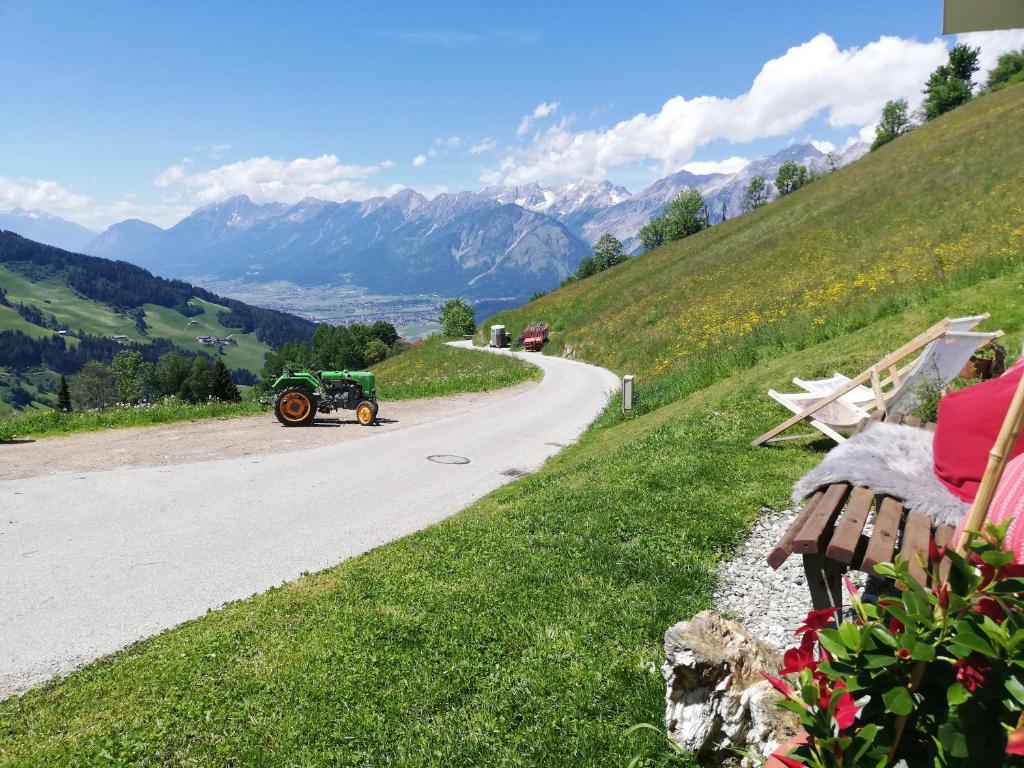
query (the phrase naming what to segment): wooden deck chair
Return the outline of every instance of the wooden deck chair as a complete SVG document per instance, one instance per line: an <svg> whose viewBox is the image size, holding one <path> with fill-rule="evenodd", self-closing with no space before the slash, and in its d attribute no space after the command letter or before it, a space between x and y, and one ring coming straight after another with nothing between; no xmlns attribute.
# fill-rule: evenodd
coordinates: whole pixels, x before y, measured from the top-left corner
<svg viewBox="0 0 1024 768"><path fill-rule="evenodd" d="M867 411L886 412L890 401L916 389L934 367L944 374L951 368L954 360L960 357L970 342L976 343L961 364L942 384L952 380L977 348L1002 336L1002 331L972 335L971 330L990 316L986 314L952 319L946 318L880 360L872 366L839 386L830 393L817 397L820 392L808 390L818 398L807 402L804 408L752 442L754 446L780 439L778 435L804 420L819 431L824 419L817 418L820 410L852 393L854 397L845 399L844 404ZM873 402L866 403L860 399L868 383L874 396ZM932 344L947 334L952 341ZM833 428L825 433L834 440L838 434ZM803 382L802 387L815 386L817 382ZM791 407L773 394L773 399ZM906 361L916 355L917 359ZM846 424L832 424L841 427Z"/></svg>
<svg viewBox="0 0 1024 768"><path fill-rule="evenodd" d="M835 429L838 428L854 428L861 422L870 417L869 413L854 403L846 401L841 397L826 404L816 411L813 418L807 420L809 425L837 442L843 442L846 438ZM801 393L780 393L774 390L768 390L769 396L797 415L823 398L821 394ZM803 434L776 439L796 439L807 436ZM871 400L875 396L871 392Z"/></svg>
<svg viewBox="0 0 1024 768"><path fill-rule="evenodd" d="M792 381L795 385L804 389L807 393L821 397L827 396L839 388L849 383L850 379L842 373L836 372L831 377L817 380L806 380L795 376ZM839 400L858 406L869 403L875 399L874 391L864 385L859 385L852 390L841 396Z"/></svg>

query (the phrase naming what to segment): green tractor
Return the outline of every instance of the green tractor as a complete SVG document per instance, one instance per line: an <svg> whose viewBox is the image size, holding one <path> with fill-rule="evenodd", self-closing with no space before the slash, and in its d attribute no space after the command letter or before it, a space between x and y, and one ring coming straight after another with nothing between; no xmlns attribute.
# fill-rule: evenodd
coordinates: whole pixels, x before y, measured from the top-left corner
<svg viewBox="0 0 1024 768"><path fill-rule="evenodd" d="M272 385L274 413L279 422L286 426L305 426L312 423L317 412L326 413L342 409L355 410L356 419L361 425L368 426L375 423L378 410L375 385L375 374L367 371L318 371L307 369L290 370L285 369Z"/></svg>

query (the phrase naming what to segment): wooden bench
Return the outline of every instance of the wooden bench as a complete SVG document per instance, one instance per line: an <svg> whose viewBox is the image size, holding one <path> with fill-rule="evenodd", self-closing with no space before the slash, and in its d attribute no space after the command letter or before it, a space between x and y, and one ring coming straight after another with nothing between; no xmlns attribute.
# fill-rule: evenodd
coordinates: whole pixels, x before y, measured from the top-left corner
<svg viewBox="0 0 1024 768"><path fill-rule="evenodd" d="M904 507L900 499L878 494L866 487L854 487L847 483L836 483L820 488L807 498L805 507L766 558L773 569L777 569L794 553L802 556L813 608L820 609L834 606L841 610L843 603L842 575L851 569L873 574L875 565L892 561L895 554L900 553L910 560L911 574L924 584L927 574L922 564L927 562L930 543L933 539L940 548L950 541L955 529L947 524L933 529L928 518ZM922 427L920 419L895 413L885 419L890 423L904 423L911 426ZM936 427L930 422L923 427L931 431ZM856 430L860 431L870 422L864 421Z"/></svg>

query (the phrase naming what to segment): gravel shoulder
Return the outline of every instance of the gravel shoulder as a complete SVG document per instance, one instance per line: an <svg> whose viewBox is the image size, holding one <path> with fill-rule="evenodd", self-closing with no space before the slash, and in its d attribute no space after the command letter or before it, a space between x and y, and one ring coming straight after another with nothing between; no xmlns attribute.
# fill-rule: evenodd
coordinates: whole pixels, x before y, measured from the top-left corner
<svg viewBox="0 0 1024 768"><path fill-rule="evenodd" d="M381 402L380 423L372 428L361 427L347 412L320 415L312 428L290 428L282 426L271 413L227 419L210 419L149 427L124 428L0 444L0 480L11 480L65 473L178 465L241 457L260 457L345 443L383 433L396 431L458 415L513 396L537 386L538 382L530 381L505 389L428 399Z"/></svg>

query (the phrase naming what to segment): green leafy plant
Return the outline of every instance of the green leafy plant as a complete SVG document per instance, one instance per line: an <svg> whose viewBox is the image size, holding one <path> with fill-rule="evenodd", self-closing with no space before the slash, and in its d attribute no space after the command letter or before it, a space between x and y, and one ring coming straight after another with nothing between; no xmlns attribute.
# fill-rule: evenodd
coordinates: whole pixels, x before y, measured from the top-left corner
<svg viewBox="0 0 1024 768"><path fill-rule="evenodd" d="M930 555L931 589L911 576L910 563L901 558L875 569L902 587L892 596L881 597L876 605L862 602L848 580L855 617L831 627L835 609L812 611L797 632L801 645L786 652L781 673L795 677L795 686L776 678L768 678L784 697L779 705L797 714L808 738L790 754L774 756L789 768L898 765L908 767L1024 765L1024 565L1013 563L1014 554L1003 548L1006 525L989 527L971 541L966 557L933 546ZM940 578L943 559L949 560L948 579Z"/></svg>

